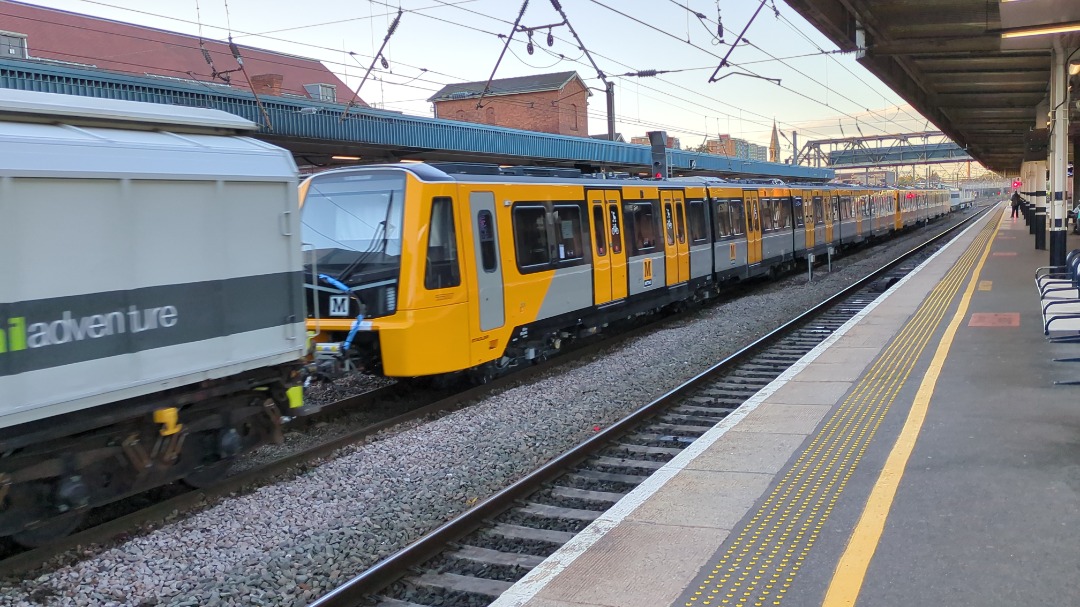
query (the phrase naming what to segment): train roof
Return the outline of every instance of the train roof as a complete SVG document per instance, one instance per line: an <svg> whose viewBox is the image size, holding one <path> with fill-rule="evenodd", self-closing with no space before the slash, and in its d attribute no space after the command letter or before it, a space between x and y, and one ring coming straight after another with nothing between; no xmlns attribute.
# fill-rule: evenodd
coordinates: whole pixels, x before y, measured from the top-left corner
<svg viewBox="0 0 1080 607"><path fill-rule="evenodd" d="M212 134L234 134L239 132L256 130L258 125L241 117L219 110L120 100L87 97L11 89L0 89L0 121L60 123L76 126L101 126L115 128L151 130L161 129L179 132L196 132Z"/></svg>
<svg viewBox="0 0 1080 607"><path fill-rule="evenodd" d="M311 176L315 177L374 170L400 170L409 172L419 179L426 182L499 183L570 185L601 187L608 186L676 188L698 186L702 187L743 189L754 188L775 188L829 190L910 190L919 188L894 188L828 183L786 183L779 179L744 179L736 180L705 176L676 177L665 180L631 177L624 174L586 174L577 169L557 167L507 166L479 163L441 162L427 163L405 162L403 163L362 165L332 169Z"/></svg>

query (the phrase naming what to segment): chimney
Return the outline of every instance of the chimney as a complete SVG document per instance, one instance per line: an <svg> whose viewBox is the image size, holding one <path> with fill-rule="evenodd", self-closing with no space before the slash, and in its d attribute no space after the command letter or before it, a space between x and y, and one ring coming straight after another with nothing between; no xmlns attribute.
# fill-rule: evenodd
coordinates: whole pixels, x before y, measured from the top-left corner
<svg viewBox="0 0 1080 607"><path fill-rule="evenodd" d="M282 92L283 75L277 74L259 74L251 77L251 85L254 91L258 94L276 96L281 96Z"/></svg>

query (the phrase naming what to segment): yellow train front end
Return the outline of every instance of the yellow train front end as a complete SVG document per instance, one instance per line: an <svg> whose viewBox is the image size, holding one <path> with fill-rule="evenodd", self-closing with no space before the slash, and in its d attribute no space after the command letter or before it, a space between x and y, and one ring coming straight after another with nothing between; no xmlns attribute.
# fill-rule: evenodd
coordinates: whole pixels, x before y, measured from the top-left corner
<svg viewBox="0 0 1080 607"><path fill-rule="evenodd" d="M319 375L329 379L357 371L379 375L402 377L439 374L469 367L468 293L460 254L463 250L455 205L456 183L440 173L424 176L425 167L414 168L378 166L332 170L311 177L302 184L300 193L308 305L307 327L314 346L314 364Z"/></svg>

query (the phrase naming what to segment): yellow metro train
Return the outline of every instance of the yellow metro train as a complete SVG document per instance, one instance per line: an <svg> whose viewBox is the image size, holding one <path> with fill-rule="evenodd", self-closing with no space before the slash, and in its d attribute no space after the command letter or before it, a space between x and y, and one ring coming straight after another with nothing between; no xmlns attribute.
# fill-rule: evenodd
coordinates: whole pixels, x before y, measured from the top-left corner
<svg viewBox="0 0 1080 607"><path fill-rule="evenodd" d="M309 178L301 186L303 236L308 246L308 328L315 341L317 367L329 377L356 370L393 377L418 377L466 371L482 382L513 366L549 356L571 340L664 307L712 298L726 281L776 273L828 251L859 245L949 213L949 191L729 182L715 178L684 178L669 180L601 179L566 170L449 163L374 165L328 171Z"/></svg>

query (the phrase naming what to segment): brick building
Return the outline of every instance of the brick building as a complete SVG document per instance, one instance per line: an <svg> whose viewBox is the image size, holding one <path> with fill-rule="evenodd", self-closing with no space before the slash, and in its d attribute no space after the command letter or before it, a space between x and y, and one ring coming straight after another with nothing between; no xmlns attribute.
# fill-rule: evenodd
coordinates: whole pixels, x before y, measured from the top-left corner
<svg viewBox="0 0 1080 607"><path fill-rule="evenodd" d="M22 59L202 82L211 85L248 89L248 82L226 42L203 39L201 47L199 37L7 0L0 0L0 56L9 59ZM261 95L292 96L346 104L353 94L344 82L317 60L244 46L237 45L252 86Z"/></svg>
<svg viewBox="0 0 1080 607"><path fill-rule="evenodd" d="M735 146L734 141L728 134L724 134L715 139L708 139L706 142L706 153L724 156L735 156Z"/></svg>
<svg viewBox="0 0 1080 607"><path fill-rule="evenodd" d="M533 131L565 135L588 137L587 101L591 93L575 71L492 80L488 92L481 101L483 107L478 109L477 104L488 82L455 83L445 86L429 99L435 106L435 117Z"/></svg>

